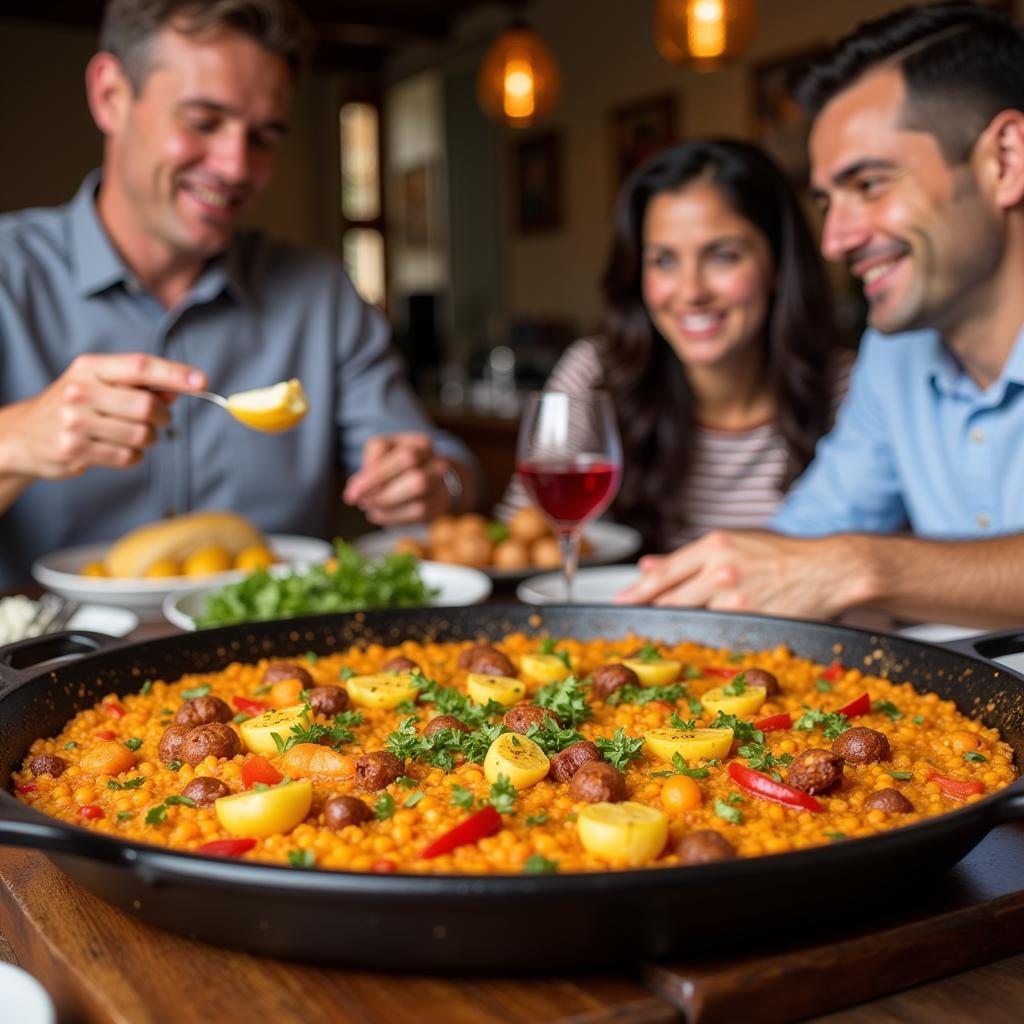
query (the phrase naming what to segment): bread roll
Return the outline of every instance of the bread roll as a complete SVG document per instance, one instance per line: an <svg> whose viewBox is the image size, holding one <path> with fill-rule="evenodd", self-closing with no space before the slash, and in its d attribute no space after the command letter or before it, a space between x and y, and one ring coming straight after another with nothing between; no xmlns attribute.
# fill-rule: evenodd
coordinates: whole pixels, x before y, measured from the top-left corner
<svg viewBox="0 0 1024 1024"><path fill-rule="evenodd" d="M246 547L264 544L260 531L245 518L234 513L222 511L208 511L183 515L140 527L126 534L113 544L107 553L104 565L109 576L121 578L142 577L150 566L159 559L170 558L180 563L198 549L212 545L223 547L233 559Z"/></svg>

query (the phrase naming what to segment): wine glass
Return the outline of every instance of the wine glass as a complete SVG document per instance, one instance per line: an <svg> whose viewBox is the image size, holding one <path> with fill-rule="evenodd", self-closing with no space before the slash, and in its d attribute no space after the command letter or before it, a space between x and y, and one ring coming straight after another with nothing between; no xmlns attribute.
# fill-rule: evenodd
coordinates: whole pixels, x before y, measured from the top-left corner
<svg viewBox="0 0 1024 1024"><path fill-rule="evenodd" d="M531 393L527 398L518 435L516 459L517 471L528 494L551 522L560 544L567 602L571 603L573 582L578 561L583 524L601 514L610 504L618 490L622 462L621 444L610 396L601 390L579 393L543 391Z"/></svg>

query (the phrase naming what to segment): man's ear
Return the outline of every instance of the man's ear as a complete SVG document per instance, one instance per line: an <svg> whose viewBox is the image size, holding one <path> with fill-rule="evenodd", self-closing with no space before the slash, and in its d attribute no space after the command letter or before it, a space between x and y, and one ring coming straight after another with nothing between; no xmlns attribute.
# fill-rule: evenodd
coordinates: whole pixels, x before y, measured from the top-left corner
<svg viewBox="0 0 1024 1024"><path fill-rule="evenodd" d="M117 133L124 121L133 98L133 90L130 82L119 59L111 53L99 52L92 57L87 66L85 75L87 96L91 114L100 131L108 137Z"/></svg>
<svg viewBox="0 0 1024 1024"><path fill-rule="evenodd" d="M1002 209L1010 209L1024 203L1024 111L1009 109L996 114L980 138L977 152L981 160L981 173L985 176L993 201Z"/></svg>

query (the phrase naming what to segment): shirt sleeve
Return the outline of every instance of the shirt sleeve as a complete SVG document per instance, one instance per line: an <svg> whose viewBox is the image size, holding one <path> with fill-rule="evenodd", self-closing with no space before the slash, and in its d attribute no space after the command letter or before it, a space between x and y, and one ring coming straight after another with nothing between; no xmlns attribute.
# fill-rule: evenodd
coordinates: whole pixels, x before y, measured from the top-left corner
<svg viewBox="0 0 1024 1024"><path fill-rule="evenodd" d="M851 375L848 395L840 407L834 429L819 442L812 462L768 524L768 528L792 536L815 537L844 532L891 533L901 528L907 521L899 472L888 437L887 397L898 399L900 382L894 380L895 370L888 348L897 343L869 332L865 337Z"/></svg>
<svg viewBox="0 0 1024 1024"><path fill-rule="evenodd" d="M477 460L460 440L433 425L410 386L401 357L391 344L389 326L381 311L360 297L346 274L340 271L339 322L336 368L336 423L339 434L339 449L343 470L349 475L361 467L364 444L371 436L401 432L429 433L437 453L466 465L474 473L479 487L482 478Z"/></svg>
<svg viewBox="0 0 1024 1024"><path fill-rule="evenodd" d="M601 376L601 368L594 339L579 339L568 347L556 363L544 385L545 390L574 392L589 391L595 388ZM517 509L529 505L530 501L518 476L513 475L501 500L495 508L495 515L506 522Z"/></svg>

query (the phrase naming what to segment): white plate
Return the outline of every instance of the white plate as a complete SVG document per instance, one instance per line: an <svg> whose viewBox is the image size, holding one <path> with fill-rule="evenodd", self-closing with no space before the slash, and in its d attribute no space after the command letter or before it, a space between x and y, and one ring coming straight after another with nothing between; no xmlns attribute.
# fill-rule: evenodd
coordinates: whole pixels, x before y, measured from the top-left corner
<svg viewBox="0 0 1024 1024"><path fill-rule="evenodd" d="M604 567L584 568L577 571L573 588L574 603L585 604L611 604L614 597L638 578L640 574L636 565L613 565ZM535 605L566 602L565 580L560 571L542 574L523 581L516 590L516 595L522 602Z"/></svg>
<svg viewBox="0 0 1024 1024"><path fill-rule="evenodd" d="M581 565L603 565L627 559L639 550L642 538L638 531L621 524L598 521L585 526L583 533L592 550L581 558ZM404 529L392 529L370 533L354 540L352 544L359 552L368 557L380 557L392 553L397 542L403 538L412 538L423 544L427 539L428 526L412 526ZM479 569L494 580L522 580L534 572L536 567L530 567L520 570L504 570L486 566Z"/></svg>
<svg viewBox="0 0 1024 1024"><path fill-rule="evenodd" d="M463 606L480 603L488 597L492 590L492 583L485 574L475 569L427 561L419 562L421 579L429 587L439 589L439 594L429 603L440 606ZM184 630L195 630L195 618L204 610L206 597L220 587L209 586L182 594L168 594L163 605L164 616L173 624Z"/></svg>
<svg viewBox="0 0 1024 1024"><path fill-rule="evenodd" d="M38 559L32 566L32 574L41 585L69 599L83 603L119 606L130 609L143 618L158 618L163 602L168 595L184 593L196 589L198 577L132 578L111 578L82 576L79 571L88 562L102 560L109 545L95 544L66 549ZM271 535L266 539L275 554L283 563L298 564L323 561L333 553L332 545L315 538L285 535ZM243 578L247 573L244 569L202 576L203 585L218 586Z"/></svg>
<svg viewBox="0 0 1024 1024"><path fill-rule="evenodd" d="M55 1007L47 991L39 981L25 970L13 964L0 962L0 1019L21 1024L55 1024L57 1019Z"/></svg>

